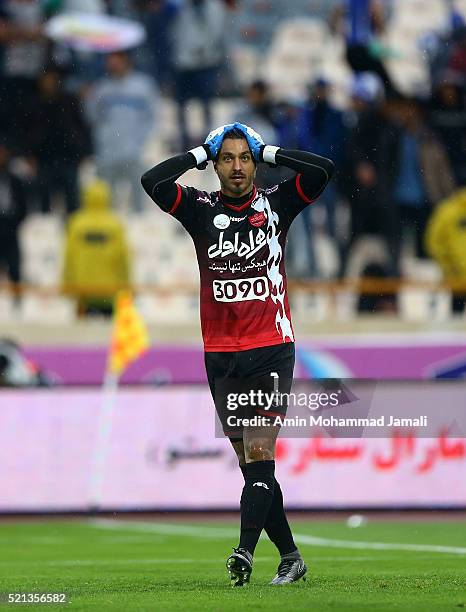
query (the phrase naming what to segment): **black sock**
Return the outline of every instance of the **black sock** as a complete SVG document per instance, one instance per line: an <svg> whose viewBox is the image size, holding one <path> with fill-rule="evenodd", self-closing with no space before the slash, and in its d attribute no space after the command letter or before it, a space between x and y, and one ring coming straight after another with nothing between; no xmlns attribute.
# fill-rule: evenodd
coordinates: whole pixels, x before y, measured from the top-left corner
<svg viewBox="0 0 466 612"><path fill-rule="evenodd" d="M245 483L242 494L240 506L241 510L241 527L239 547L247 550L253 555L261 532L264 527L274 494L274 487L275 483L274 474L275 463L272 459L271 461L259 461L246 464L242 469L245 476Z"/></svg>
<svg viewBox="0 0 466 612"><path fill-rule="evenodd" d="M275 480L274 496L264 528L271 541L275 544L279 551L281 556L287 555L297 550L285 512L283 502L283 495L279 483Z"/></svg>
<svg viewBox="0 0 466 612"><path fill-rule="evenodd" d="M283 497L280 485L275 478L274 487L274 496L264 525L264 529L270 539L276 546L279 551L281 556L287 555L293 553L297 550L284 509L283 502ZM245 479L246 475L245 470L246 466L239 465Z"/></svg>

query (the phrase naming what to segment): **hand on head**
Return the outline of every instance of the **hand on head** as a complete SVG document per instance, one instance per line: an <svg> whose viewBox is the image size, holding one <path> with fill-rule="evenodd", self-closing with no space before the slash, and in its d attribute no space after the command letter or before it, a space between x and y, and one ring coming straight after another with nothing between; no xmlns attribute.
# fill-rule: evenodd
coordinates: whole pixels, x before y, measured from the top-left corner
<svg viewBox="0 0 466 612"><path fill-rule="evenodd" d="M236 129L243 133L253 156L256 162L261 161L261 150L265 145L265 144L261 136L250 127L238 122L221 126L210 132L206 139L204 144L209 148L211 159L215 160L217 157L222 145L225 135L231 130Z"/></svg>
<svg viewBox="0 0 466 612"><path fill-rule="evenodd" d="M234 124L226 124L215 129L210 132L207 137L204 143L209 148L211 160L215 160L217 157L222 145L224 136L226 132L233 129Z"/></svg>
<svg viewBox="0 0 466 612"><path fill-rule="evenodd" d="M254 158L256 162L261 161L261 150L265 145L265 144L261 136L252 128L241 123L237 122L233 126L243 132L245 136Z"/></svg>

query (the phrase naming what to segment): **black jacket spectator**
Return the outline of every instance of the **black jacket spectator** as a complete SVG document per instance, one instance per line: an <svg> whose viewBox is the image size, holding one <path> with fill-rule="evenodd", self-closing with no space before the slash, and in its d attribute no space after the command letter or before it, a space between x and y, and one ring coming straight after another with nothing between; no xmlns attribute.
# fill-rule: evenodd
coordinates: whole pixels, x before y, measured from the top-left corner
<svg viewBox="0 0 466 612"><path fill-rule="evenodd" d="M456 181L460 185L466 185L466 94L464 90L453 82L445 80L436 87L431 101L430 124L446 149L452 166Z"/></svg>
<svg viewBox="0 0 466 612"><path fill-rule="evenodd" d="M19 283L20 279L20 267L21 261L18 237L18 229L26 214L26 202L24 186L21 180L10 172L8 165L9 155L9 150L5 143L0 142L0 264L6 267L8 276L11 282L15 283Z"/></svg>
<svg viewBox="0 0 466 612"><path fill-rule="evenodd" d="M398 232L397 213L392 197L395 178L398 141L398 130L383 114L377 104L367 105L357 113L357 122L350 132L347 143L346 162L347 180L345 186L351 209L351 236L346 255L353 244L362 234L378 234L385 240L390 256L389 275L398 277Z"/></svg>
<svg viewBox="0 0 466 612"><path fill-rule="evenodd" d="M80 99L76 96L65 91L62 86L59 72L52 68L44 73L39 82L40 93L31 123L31 154L37 160L38 180L42 212L49 212L51 208L51 196L57 192L64 196L67 213L72 212L78 208L78 172L80 161L91 153L91 140L90 129L85 119Z"/></svg>

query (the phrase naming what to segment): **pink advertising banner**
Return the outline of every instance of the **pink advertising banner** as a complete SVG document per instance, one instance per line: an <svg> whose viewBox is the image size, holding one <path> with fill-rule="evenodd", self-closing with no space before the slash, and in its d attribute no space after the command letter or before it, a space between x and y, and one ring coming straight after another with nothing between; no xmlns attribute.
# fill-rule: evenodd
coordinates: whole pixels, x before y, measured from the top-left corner
<svg viewBox="0 0 466 612"><path fill-rule="evenodd" d="M440 378L466 378L466 334L413 336L390 334L344 337L298 341L297 345L295 375L304 378L334 378L419 379ZM183 383L206 382L204 354L200 346L182 345L178 346L158 345L153 347L140 359L128 368L122 379L122 383L161 384L166 382ZM59 384L72 385L84 385L101 384L104 376L107 353L107 347L52 346L46 347L26 347L26 355L46 372Z"/></svg>
<svg viewBox="0 0 466 612"><path fill-rule="evenodd" d="M98 500L100 507L111 509L231 509L237 507L243 480L228 440L215 437L214 409L210 395L204 386L187 387L146 388L121 388L111 418L111 425ZM311 438L282 438L277 445L276 474L285 492L288 505L295 508L370 507L466 507L466 440L450 439L446 445L440 431L436 437L402 439L396 436L384 439L337 439L318 435ZM0 392L0 512L88 510L93 505L92 489L99 424L102 411L102 392L94 389L53 389Z"/></svg>

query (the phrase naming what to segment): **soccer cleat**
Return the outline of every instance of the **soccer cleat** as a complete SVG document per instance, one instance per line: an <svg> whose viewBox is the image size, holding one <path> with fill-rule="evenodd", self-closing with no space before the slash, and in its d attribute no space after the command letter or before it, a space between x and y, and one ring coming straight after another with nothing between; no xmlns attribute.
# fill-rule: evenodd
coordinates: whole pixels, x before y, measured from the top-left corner
<svg viewBox="0 0 466 612"><path fill-rule="evenodd" d="M236 587L240 587L249 582L252 571L252 556L248 551L242 548L234 549L234 553L227 559L226 565L231 581L231 586Z"/></svg>
<svg viewBox="0 0 466 612"><path fill-rule="evenodd" d="M306 578L307 567L302 559L286 559L281 561L278 567L276 576L273 579L269 584L272 585L279 585L290 584L301 579L305 580Z"/></svg>

